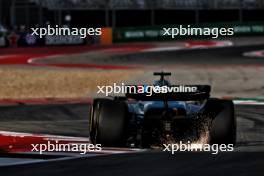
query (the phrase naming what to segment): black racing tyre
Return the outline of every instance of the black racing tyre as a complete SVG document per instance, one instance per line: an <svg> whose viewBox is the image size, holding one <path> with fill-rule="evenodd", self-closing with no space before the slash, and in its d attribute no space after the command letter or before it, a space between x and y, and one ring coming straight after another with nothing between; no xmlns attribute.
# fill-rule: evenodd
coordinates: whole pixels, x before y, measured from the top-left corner
<svg viewBox="0 0 264 176"><path fill-rule="evenodd" d="M96 128L97 124L97 120L99 112L100 104L101 101L108 101L108 99L95 99L94 98L93 103L90 109L89 127L89 131L90 139L92 143L95 143L96 133L97 133Z"/></svg>
<svg viewBox="0 0 264 176"><path fill-rule="evenodd" d="M209 116L212 120L210 131L210 143L213 144L234 144L235 146L236 140L236 120L234 112L234 105L232 101L230 100L213 99L209 99L206 106L207 110L205 111L209 112Z"/></svg>
<svg viewBox="0 0 264 176"><path fill-rule="evenodd" d="M98 99L93 106L91 122L90 133L91 142L95 144L95 143L100 144L104 147L120 147L125 145L126 130L127 122L127 114L128 110L127 105L126 103L122 101L118 101L107 99Z"/></svg>

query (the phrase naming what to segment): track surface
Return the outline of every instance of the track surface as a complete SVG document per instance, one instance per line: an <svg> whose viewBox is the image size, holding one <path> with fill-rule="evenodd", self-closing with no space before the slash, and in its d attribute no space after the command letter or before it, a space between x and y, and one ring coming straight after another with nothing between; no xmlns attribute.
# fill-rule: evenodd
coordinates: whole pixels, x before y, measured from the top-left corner
<svg viewBox="0 0 264 176"><path fill-rule="evenodd" d="M4 106L0 107L0 130L6 131L25 132L33 133L50 134L54 134L72 136L82 136L84 137L89 135L87 130L88 124L89 104L66 104L64 105L31 105L9 106Z"/></svg>
<svg viewBox="0 0 264 176"><path fill-rule="evenodd" d="M198 49L190 49L184 48L180 50L165 51L157 52L141 52L134 54L131 53L127 54L109 55L109 53L104 53L98 54L93 52L81 55L77 57L75 55L44 59L37 61L36 59L36 63L61 64L65 63L70 64L91 64L106 65L111 64L128 66L129 65L154 66L164 67L173 64L174 66L179 65L184 65L217 66L221 65L228 66L255 66L261 64L260 66L264 66L264 62L263 59L255 58L251 58L243 57L243 53L250 51L256 50L260 50L264 48L264 44L259 44L253 46L249 45L241 46L236 46L224 48Z"/></svg>
<svg viewBox="0 0 264 176"><path fill-rule="evenodd" d="M40 176L44 176L48 175L53 176L57 175L72 176L93 175L98 176L105 175L125 176L123 175L131 176L138 175L151 176L155 175L166 176L178 175L182 176L189 175L215 175L219 176L226 175L235 175L246 176L250 175L255 176L263 176L263 159L264 153L242 153L242 152L230 154L220 154L216 156L212 156L211 154L203 153L179 153L173 156L168 153L158 153L150 152L152 153L134 154L126 154L115 156L104 156L93 158L86 158L74 159L67 161L39 164L28 165L13 167L1 168L1 173L7 176L11 175L22 176L32 176L36 175Z"/></svg>
<svg viewBox="0 0 264 176"><path fill-rule="evenodd" d="M61 105L26 105L10 106L6 107L4 106L0 107L0 130L7 131L27 132L32 133L55 134L61 135L89 137L88 128L89 120L88 114L90 106L89 104L63 104ZM238 126L237 142L238 146L236 149L246 151L264 151L264 105L236 105L235 108Z"/></svg>
<svg viewBox="0 0 264 176"><path fill-rule="evenodd" d="M4 167L0 167L1 174L10 175L24 175L28 176L32 175L73 175L83 175L88 173L92 175L107 175L111 174L118 175L174 175L173 173L177 173L177 175L206 175L210 173L217 175L227 174L232 175L262 175L263 171L262 167L264 154L264 118L263 106L259 105L255 106L241 105L236 105L236 110L238 129L237 139L238 145L236 152L228 153L221 153L217 155L213 155L209 153L176 153L174 156L169 153L157 152L154 151L145 153L131 154L125 154L110 156L102 156L94 158L87 158L83 157L78 159L73 159L62 161L39 163L21 166ZM88 121L87 112L89 109L89 104L75 104L73 105L25 105L5 107L0 107L0 114L1 123L0 130L22 131L26 132L43 133L62 134L67 131L66 135L74 135L79 136L88 135L87 131Z"/></svg>

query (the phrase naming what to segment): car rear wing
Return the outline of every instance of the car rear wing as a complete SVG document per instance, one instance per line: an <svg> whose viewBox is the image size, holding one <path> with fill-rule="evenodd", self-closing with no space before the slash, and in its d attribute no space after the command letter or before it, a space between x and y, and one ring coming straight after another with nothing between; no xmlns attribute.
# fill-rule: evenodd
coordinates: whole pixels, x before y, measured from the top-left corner
<svg viewBox="0 0 264 176"><path fill-rule="evenodd" d="M130 91L126 93L126 98L145 101L195 101L208 99L210 96L211 86L207 85L183 85L163 86L148 86L144 85L142 91L142 87L138 86L136 86L137 91Z"/></svg>

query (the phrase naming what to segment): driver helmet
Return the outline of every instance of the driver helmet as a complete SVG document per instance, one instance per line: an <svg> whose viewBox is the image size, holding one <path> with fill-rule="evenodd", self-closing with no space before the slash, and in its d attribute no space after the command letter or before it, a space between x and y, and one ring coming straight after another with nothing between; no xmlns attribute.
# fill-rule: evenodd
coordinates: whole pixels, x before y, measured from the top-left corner
<svg viewBox="0 0 264 176"><path fill-rule="evenodd" d="M161 80L155 80L154 82L154 86L161 86L159 87L164 86L170 86L171 85L170 82L164 79L163 80L159 79Z"/></svg>

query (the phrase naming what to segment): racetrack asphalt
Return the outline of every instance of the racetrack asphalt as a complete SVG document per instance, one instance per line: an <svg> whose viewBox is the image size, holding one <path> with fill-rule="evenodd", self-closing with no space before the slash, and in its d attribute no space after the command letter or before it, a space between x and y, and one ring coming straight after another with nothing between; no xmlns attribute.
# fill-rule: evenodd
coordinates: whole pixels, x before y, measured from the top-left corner
<svg viewBox="0 0 264 176"><path fill-rule="evenodd" d="M133 176L137 175L148 176L172 176L176 175L183 176L190 175L194 176L211 175L220 176L224 175L255 176L263 176L263 162L264 152L258 152L250 153L246 152L222 153L215 156L208 153L178 153L172 156L170 153L158 152L150 152L148 153L112 155L89 158L80 158L54 162L33 164L31 165L25 165L0 168L1 174L8 176L48 176L55 176L59 175L68 176L81 176L85 175L102 176L107 176L111 175L118 176Z"/></svg>
<svg viewBox="0 0 264 176"><path fill-rule="evenodd" d="M80 136L85 137L89 136L88 130L90 105L86 103L80 103L78 104L69 104L47 105L26 105L4 106L0 106L0 131L8 131L23 132L39 134L49 134L73 136L79 137ZM235 105L235 111L238 125L237 134L237 149L240 151L264 151L264 105Z"/></svg>
<svg viewBox="0 0 264 176"><path fill-rule="evenodd" d="M155 151L129 154L123 154L82 158L31 164L6 167L0 167L1 174L13 176L56 175L83 175L87 174L96 175L107 175L111 174L118 175L163 175L208 175L208 173L214 173L214 175L221 175L225 174L234 175L262 175L263 171L264 153L264 114L262 105L236 105L235 109L236 113L238 127L237 136L237 146L234 152L220 153L216 155L209 153L177 153L173 155L171 153ZM56 105L21 105L5 107L0 107L0 120L1 118L0 130L6 130L24 132L55 134L65 134L75 136L88 136L88 119L87 112L89 109L89 105L85 103L84 104Z"/></svg>
<svg viewBox="0 0 264 176"><path fill-rule="evenodd" d="M169 66L172 64L175 66L181 65L202 66L217 66L221 65L228 66L255 66L260 64L260 66L264 66L264 59L243 57L243 53L250 51L259 50L264 49L264 44L250 45L222 47L194 49L183 48L179 50L174 50L154 52L147 52L125 53L109 55L109 53L91 52L82 54L77 56L75 55L48 58L36 60L35 64L36 63L53 64L91 64L106 65L110 64L115 65L122 65L127 66L132 65L143 66L143 68L148 68L148 66Z"/></svg>

